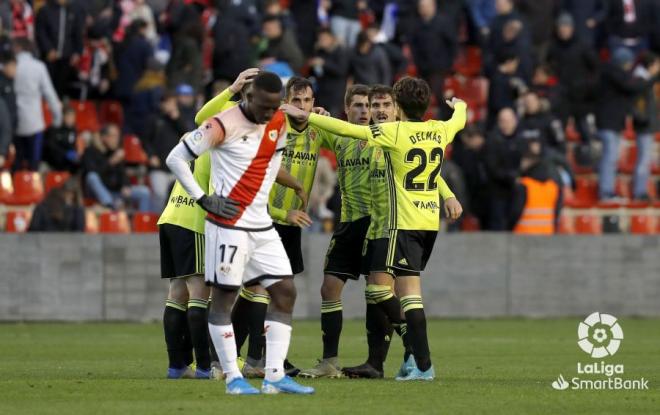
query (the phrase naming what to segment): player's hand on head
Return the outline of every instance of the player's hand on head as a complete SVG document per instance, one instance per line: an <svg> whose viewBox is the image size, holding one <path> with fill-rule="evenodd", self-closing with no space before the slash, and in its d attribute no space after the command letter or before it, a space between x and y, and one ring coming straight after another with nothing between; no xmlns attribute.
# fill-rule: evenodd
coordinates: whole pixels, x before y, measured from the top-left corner
<svg viewBox="0 0 660 415"><path fill-rule="evenodd" d="M312 110L313 113L325 116L331 116L331 113L324 108L322 107L314 107Z"/></svg>
<svg viewBox="0 0 660 415"><path fill-rule="evenodd" d="M239 202L232 199L213 194L214 195L203 195L197 202L204 210L226 219L233 219L239 212Z"/></svg>
<svg viewBox="0 0 660 415"><path fill-rule="evenodd" d="M444 207L446 216L450 221L454 221L460 217L463 211L462 204L461 206L460 202L454 197L444 201Z"/></svg>
<svg viewBox="0 0 660 415"><path fill-rule="evenodd" d="M451 100L446 100L446 104L452 109L454 109L456 104L461 102L464 103L465 101L461 99L456 97L452 97Z"/></svg>
<svg viewBox="0 0 660 415"><path fill-rule="evenodd" d="M257 68L249 68L240 73L238 77L230 87L231 92L235 94L240 92L246 84L250 83L254 77L261 71Z"/></svg>
<svg viewBox="0 0 660 415"><path fill-rule="evenodd" d="M298 108L290 104L284 104L279 107L284 113L298 122L307 122L309 115L309 113Z"/></svg>
<svg viewBox="0 0 660 415"><path fill-rule="evenodd" d="M290 210L287 214L286 221L291 224L297 226L304 228L311 226L312 222L311 218L309 216L306 212L299 210Z"/></svg>

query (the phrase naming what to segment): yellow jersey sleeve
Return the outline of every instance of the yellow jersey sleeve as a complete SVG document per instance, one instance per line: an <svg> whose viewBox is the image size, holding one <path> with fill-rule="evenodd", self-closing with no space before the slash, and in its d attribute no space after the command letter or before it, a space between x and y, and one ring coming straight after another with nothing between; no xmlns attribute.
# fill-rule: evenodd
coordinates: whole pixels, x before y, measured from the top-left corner
<svg viewBox="0 0 660 415"><path fill-rule="evenodd" d="M207 102L197 113L195 117L195 124L200 125L205 121L223 110L225 106L231 99L234 94L229 88L227 88L218 95Z"/></svg>
<svg viewBox="0 0 660 415"><path fill-rule="evenodd" d="M455 198L455 196L444 179L440 176L438 178L438 187L439 193L441 197L443 200L447 200L451 198Z"/></svg>
<svg viewBox="0 0 660 415"><path fill-rule="evenodd" d="M443 123L445 127L446 131L445 139L447 140L444 144L445 146L453 141L456 134L464 128L467 120L467 104L464 102L459 102L455 104L454 111L451 118Z"/></svg>
<svg viewBox="0 0 660 415"><path fill-rule="evenodd" d="M313 113L309 114L309 123L338 136L348 137L368 141L371 137L371 131L369 126L365 126L348 123L348 122L334 118Z"/></svg>

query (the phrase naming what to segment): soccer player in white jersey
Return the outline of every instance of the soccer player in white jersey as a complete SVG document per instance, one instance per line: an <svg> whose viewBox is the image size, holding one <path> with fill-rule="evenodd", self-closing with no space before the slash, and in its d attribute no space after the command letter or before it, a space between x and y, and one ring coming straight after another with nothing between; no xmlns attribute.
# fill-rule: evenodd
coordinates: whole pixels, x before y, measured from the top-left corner
<svg viewBox="0 0 660 415"><path fill-rule="evenodd" d="M205 281L212 286L212 301L208 321L210 333L226 377L228 394L258 394L259 390L250 385L242 376L237 364L237 351L231 319L231 309L241 284L258 282L270 293L271 299L265 322L266 342L266 356L265 377L261 389L262 393L283 393L311 394L315 389L300 385L285 374L283 364L290 342L292 313L296 295L290 263L267 209L269 193L280 167L281 153L286 143L286 120L284 114L278 111L282 84L278 76L269 72L263 72L254 78L252 88L240 105L220 113L208 120L198 129L186 135L168 156L167 164L185 189L208 213L205 231L206 241ZM210 151L211 163L211 195L207 197L194 179L188 163L206 151Z"/></svg>

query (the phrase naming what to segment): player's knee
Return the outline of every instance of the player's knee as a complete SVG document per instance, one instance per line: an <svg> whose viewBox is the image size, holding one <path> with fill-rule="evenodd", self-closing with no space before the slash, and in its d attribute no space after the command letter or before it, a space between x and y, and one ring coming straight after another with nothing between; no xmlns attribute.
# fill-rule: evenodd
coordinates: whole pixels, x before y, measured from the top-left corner
<svg viewBox="0 0 660 415"><path fill-rule="evenodd" d="M326 275L320 290L322 300L326 301L330 301L337 300L341 299L341 295L344 283L341 279L333 276Z"/></svg>
<svg viewBox="0 0 660 415"><path fill-rule="evenodd" d="M270 305L272 309L284 312L292 312L297 295L296 287L292 279L285 279L268 287L268 293L270 294L271 300Z"/></svg>
<svg viewBox="0 0 660 415"><path fill-rule="evenodd" d="M172 279L170 283L168 295L168 299L172 301L176 302L180 304L184 304L188 302L189 296L187 286L185 281L181 279Z"/></svg>
<svg viewBox="0 0 660 415"><path fill-rule="evenodd" d="M230 313L235 300L238 294L238 290L232 290L222 289L214 287L212 290L212 300L210 304L210 312L215 313Z"/></svg>
<svg viewBox="0 0 660 415"><path fill-rule="evenodd" d="M203 278L199 277L192 277L187 279L186 284L190 299L198 299L207 300L209 296L210 289L205 283Z"/></svg>

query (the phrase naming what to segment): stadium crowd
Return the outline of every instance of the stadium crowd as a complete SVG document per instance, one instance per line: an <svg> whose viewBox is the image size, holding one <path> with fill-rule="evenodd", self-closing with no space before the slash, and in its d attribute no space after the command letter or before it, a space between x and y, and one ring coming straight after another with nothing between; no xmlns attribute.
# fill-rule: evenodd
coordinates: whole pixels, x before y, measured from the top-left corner
<svg viewBox="0 0 660 415"><path fill-rule="evenodd" d="M67 171L73 182L51 192L35 210L30 230L85 229L81 198L109 209L160 213L174 181L164 161L183 133L195 129L195 111L209 98L224 90L244 69L255 65L278 74L283 80L295 75L309 76L315 87L316 103L341 118L344 92L350 83L390 85L403 74L417 75L430 83L435 99L427 117L450 118L445 98L456 95L468 102L470 124L456 141L442 174L470 215L486 230L509 230L520 213L519 182L526 177L554 180L562 190L559 199L590 207L597 201L580 199L587 190L605 206L622 206L633 200L645 205L658 195L656 138L658 133L657 84L660 68L660 1L653 0L193 0L0 0L0 166L6 171ZM339 216L339 191L334 191L333 156L326 152L310 202L311 213L320 223ZM617 171L632 174L631 183ZM619 155L622 142L626 145L623 159ZM466 222L451 226L470 228Z"/></svg>

